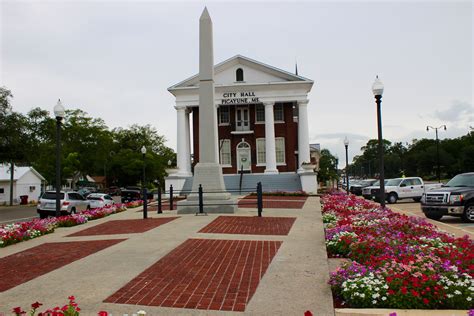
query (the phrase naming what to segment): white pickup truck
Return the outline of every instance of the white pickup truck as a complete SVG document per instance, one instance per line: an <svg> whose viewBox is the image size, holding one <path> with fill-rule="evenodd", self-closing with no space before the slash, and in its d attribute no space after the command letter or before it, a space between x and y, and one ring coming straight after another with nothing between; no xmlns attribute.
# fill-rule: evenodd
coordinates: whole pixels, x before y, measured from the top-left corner
<svg viewBox="0 0 474 316"><path fill-rule="evenodd" d="M395 203L399 200L404 199L412 199L418 202L420 201L422 196L425 192L435 188L441 187L442 183L430 184L425 184L421 178L417 177L407 177L405 178L397 178L388 180L385 185L386 199L388 203Z"/></svg>

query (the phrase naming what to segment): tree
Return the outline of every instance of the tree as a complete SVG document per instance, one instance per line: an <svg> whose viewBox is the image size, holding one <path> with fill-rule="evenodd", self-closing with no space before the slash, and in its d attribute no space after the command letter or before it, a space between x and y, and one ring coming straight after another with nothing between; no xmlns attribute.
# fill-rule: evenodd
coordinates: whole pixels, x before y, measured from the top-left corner
<svg viewBox="0 0 474 316"><path fill-rule="evenodd" d="M330 151L326 149L322 149L320 158L319 163L318 180L321 182L328 182L326 181L336 180L338 176L337 174L336 165L336 157L332 155Z"/></svg>

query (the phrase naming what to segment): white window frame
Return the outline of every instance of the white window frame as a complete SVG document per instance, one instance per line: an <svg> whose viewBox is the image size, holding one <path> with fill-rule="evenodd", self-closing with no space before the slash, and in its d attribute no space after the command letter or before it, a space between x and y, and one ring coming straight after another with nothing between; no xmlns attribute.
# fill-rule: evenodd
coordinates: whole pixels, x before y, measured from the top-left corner
<svg viewBox="0 0 474 316"><path fill-rule="evenodd" d="M275 102L273 111L274 115L274 122L277 123L284 123L285 121L284 105L281 103L276 103ZM277 120L276 116L277 112L277 108L281 108L282 119L281 120Z"/></svg>
<svg viewBox="0 0 474 316"><path fill-rule="evenodd" d="M275 140L275 147L276 153L275 153L277 165L286 165L286 149L285 138L283 137L276 137ZM282 150L281 150L283 153L283 161L278 161L278 143L281 142L282 144Z"/></svg>
<svg viewBox="0 0 474 316"><path fill-rule="evenodd" d="M226 126L230 125L230 107L227 105L221 105L219 106L218 117L218 122L219 126ZM222 108L224 108L224 106L227 110L228 116L228 122L222 122L221 120L221 116Z"/></svg>
<svg viewBox="0 0 474 316"><path fill-rule="evenodd" d="M220 162L221 166L226 168L231 167L232 167L232 160L231 143L230 139L220 139L219 145L220 147ZM225 152L224 151L226 147L226 143L227 144L229 160L229 164L223 164L223 154L228 154Z"/></svg>
<svg viewBox="0 0 474 316"><path fill-rule="evenodd" d="M264 124L265 122L265 108L263 104L256 104L255 107L255 124ZM257 112L257 108L260 107L261 107L263 111L263 121L259 121L258 119Z"/></svg>
<svg viewBox="0 0 474 316"><path fill-rule="evenodd" d="M266 166L266 153L265 142L265 138L257 138L256 141L256 154L257 166ZM260 158L259 160L259 150L261 150L262 148L263 147L263 162Z"/></svg>

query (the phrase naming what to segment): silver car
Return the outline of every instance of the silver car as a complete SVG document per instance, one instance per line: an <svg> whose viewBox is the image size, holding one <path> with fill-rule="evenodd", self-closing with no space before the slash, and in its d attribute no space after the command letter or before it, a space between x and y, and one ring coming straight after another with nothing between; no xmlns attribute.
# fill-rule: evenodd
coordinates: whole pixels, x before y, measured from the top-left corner
<svg viewBox="0 0 474 316"><path fill-rule="evenodd" d="M91 209L96 208L104 207L106 206L115 204L114 200L113 199L110 195L101 193L92 193L87 196L87 200L89 201Z"/></svg>
<svg viewBox="0 0 474 316"><path fill-rule="evenodd" d="M82 195L76 192L68 192L60 191L60 215L68 215L77 213L90 208L90 201L86 200ZM37 208L37 212L41 218L45 218L49 215L54 216L56 215L56 191L46 191L41 197L38 204Z"/></svg>

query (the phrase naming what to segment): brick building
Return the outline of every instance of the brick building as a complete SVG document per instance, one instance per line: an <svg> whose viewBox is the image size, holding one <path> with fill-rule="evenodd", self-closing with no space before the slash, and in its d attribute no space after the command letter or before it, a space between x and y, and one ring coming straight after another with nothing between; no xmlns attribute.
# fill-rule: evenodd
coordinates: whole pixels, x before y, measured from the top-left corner
<svg viewBox="0 0 474 316"><path fill-rule="evenodd" d="M242 169L245 173L260 174L303 173L302 162L310 162L310 151L307 110L309 93L313 85L313 81L303 77L262 63L243 56L237 55L215 66L215 95L216 115L215 120L218 127L218 156L224 175L236 174ZM182 177L192 177L192 166L199 161L199 96L198 91L199 77L195 75L167 89L176 97L177 125L177 162L178 172L173 176Z"/></svg>

